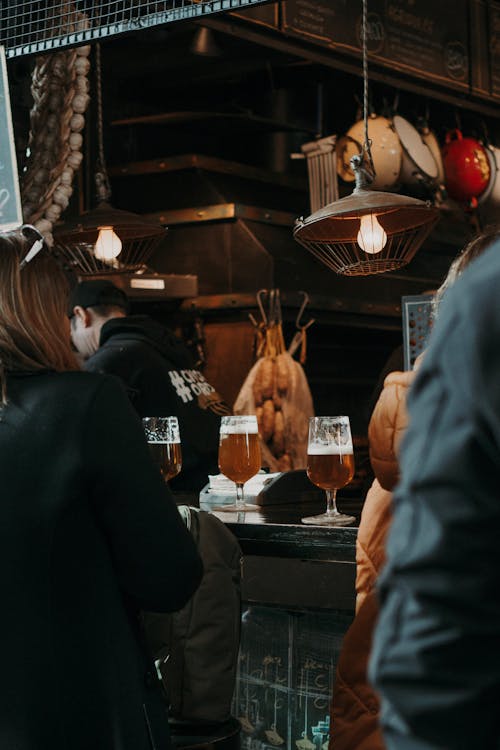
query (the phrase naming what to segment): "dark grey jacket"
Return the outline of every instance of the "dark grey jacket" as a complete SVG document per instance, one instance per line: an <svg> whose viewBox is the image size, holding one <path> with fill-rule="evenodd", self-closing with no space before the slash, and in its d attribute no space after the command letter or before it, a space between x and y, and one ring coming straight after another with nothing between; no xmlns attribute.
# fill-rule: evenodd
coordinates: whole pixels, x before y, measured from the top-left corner
<svg viewBox="0 0 500 750"><path fill-rule="evenodd" d="M9 404L0 411L0 475L1 479L0 580L2 611L0 626L0 749L13 750L163 750L169 746L166 716L152 665L141 642L138 620L138 607L164 611L180 608L196 588L202 571L194 543L180 518L170 494L151 461L140 423L119 384L110 378L77 372L60 374L47 372L7 377Z"/></svg>
<svg viewBox="0 0 500 750"><path fill-rule="evenodd" d="M388 750L483 750L500 747L500 281L500 242L467 270L445 298L428 349L409 397L410 422L401 455L402 479L394 497L394 518L387 547L388 562L380 580L381 614L374 641L371 675L382 696L382 720Z"/></svg>

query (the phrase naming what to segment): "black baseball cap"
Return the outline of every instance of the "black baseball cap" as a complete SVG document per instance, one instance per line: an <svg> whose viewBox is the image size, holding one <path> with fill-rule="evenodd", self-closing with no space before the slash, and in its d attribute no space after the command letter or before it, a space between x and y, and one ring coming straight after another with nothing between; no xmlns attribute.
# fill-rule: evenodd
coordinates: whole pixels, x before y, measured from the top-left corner
<svg viewBox="0 0 500 750"><path fill-rule="evenodd" d="M129 302L127 296L123 290L116 286L112 282L105 280L91 280L81 282L74 287L70 295L68 307L68 316L72 318L74 306L79 306L86 308L98 306L113 306L122 308L127 313L129 309Z"/></svg>

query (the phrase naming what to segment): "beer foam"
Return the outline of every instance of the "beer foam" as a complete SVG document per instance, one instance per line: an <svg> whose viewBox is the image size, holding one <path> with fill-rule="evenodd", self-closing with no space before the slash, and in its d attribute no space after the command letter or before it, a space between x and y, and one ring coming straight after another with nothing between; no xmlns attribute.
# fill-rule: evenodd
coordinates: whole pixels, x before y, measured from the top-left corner
<svg viewBox="0 0 500 750"><path fill-rule="evenodd" d="M151 439L147 436L146 435L148 444L153 445L177 444L181 445L181 443L180 439L174 439L170 440L166 438L157 438Z"/></svg>
<svg viewBox="0 0 500 750"><path fill-rule="evenodd" d="M234 434L238 435L251 434L258 434L258 427L256 415L240 415L238 416L232 416L222 417L221 421L220 432L221 435L230 435Z"/></svg>
<svg viewBox="0 0 500 750"><path fill-rule="evenodd" d="M347 455L353 453L353 446L351 441L339 445L335 443L327 444L310 444L307 451L309 455Z"/></svg>
<svg viewBox="0 0 500 750"><path fill-rule="evenodd" d="M221 435L233 435L258 434L258 429L257 424L250 424L246 425L221 425L220 432Z"/></svg>

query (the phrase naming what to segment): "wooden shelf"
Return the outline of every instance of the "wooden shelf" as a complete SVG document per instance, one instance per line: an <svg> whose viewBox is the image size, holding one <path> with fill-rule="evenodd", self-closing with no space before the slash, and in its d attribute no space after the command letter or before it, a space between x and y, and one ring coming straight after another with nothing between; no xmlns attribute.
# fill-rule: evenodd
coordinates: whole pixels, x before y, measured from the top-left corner
<svg viewBox="0 0 500 750"><path fill-rule="evenodd" d="M283 175L279 173L245 164L214 157L195 154L185 154L177 156L159 157L154 159L113 166L108 170L111 177L129 177L196 169L209 172L232 175L250 180L274 184L278 186L290 188L297 190L307 190L308 184L306 179Z"/></svg>

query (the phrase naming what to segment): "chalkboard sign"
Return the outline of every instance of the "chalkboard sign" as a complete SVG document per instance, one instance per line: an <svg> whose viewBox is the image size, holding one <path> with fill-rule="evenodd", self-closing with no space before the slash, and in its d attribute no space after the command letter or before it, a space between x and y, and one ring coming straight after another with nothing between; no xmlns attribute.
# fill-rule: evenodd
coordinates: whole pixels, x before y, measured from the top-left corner
<svg viewBox="0 0 500 750"><path fill-rule="evenodd" d="M488 9L486 5L486 0L471 0L470 11L470 37L471 81L472 92L484 96L489 96L491 92L490 63L490 55L489 22Z"/></svg>
<svg viewBox="0 0 500 750"><path fill-rule="evenodd" d="M7 230L22 225L22 213L19 189L17 166L14 144L8 82L4 48L0 45L0 229Z"/></svg>
<svg viewBox="0 0 500 750"><path fill-rule="evenodd" d="M231 12L230 15L234 16L255 24L271 28L278 28L279 24L279 9L278 2L269 4L256 6L256 7L238 11Z"/></svg>
<svg viewBox="0 0 500 750"><path fill-rule="evenodd" d="M455 88L467 90L470 83L468 17L468 0L454 0L452 10L449 2L441 3L434 0L370 0L368 19L368 47L371 58L393 68L439 82ZM287 0L282 4L283 30L288 34L301 36L327 46L359 56L361 45L361 2L355 6L350 0Z"/></svg>
<svg viewBox="0 0 500 750"><path fill-rule="evenodd" d="M491 93L496 97L500 97L500 4L492 3L489 9L490 64L491 76Z"/></svg>
<svg viewBox="0 0 500 750"><path fill-rule="evenodd" d="M347 30L346 21L353 18L353 12L347 9L353 5L346 0L286 0L282 5L282 16L283 30L288 33L305 37L319 43L334 46L345 41L344 37ZM351 44L354 44L354 35L352 35Z"/></svg>

